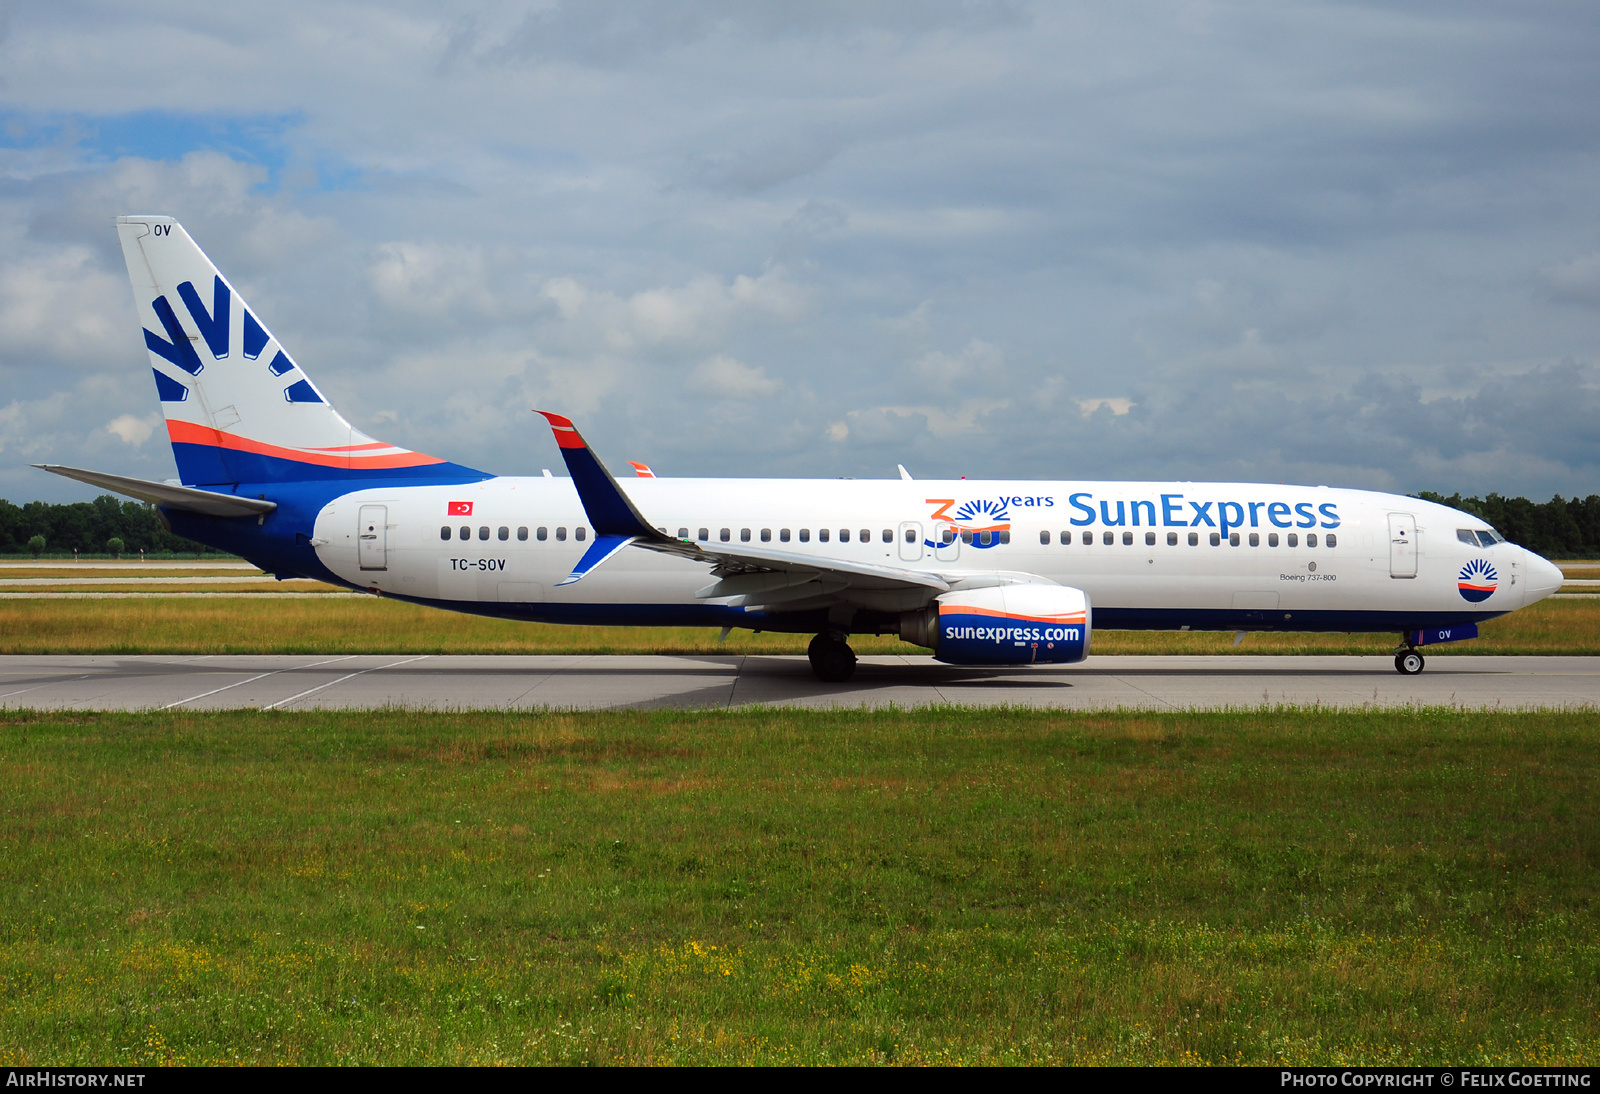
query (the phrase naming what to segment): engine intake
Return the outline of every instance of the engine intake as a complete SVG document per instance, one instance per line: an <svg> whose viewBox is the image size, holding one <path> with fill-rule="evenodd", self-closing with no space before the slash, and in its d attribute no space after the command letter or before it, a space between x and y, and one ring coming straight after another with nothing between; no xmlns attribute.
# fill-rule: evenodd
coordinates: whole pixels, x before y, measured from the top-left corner
<svg viewBox="0 0 1600 1094"><path fill-rule="evenodd" d="M1080 589L1054 585L1016 584L942 594L930 608L901 614L900 638L933 649L935 658L946 663L976 665L1040 663L1076 663L1088 655L1091 632L1091 610L1087 595Z"/></svg>

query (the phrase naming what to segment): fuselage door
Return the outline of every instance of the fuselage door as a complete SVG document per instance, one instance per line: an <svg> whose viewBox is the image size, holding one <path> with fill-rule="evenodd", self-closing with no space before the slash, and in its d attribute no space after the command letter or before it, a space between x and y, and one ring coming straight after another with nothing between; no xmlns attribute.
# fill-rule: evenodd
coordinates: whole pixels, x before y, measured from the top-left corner
<svg viewBox="0 0 1600 1094"><path fill-rule="evenodd" d="M379 571L387 569L386 533L386 505L362 505L359 510L358 537L358 556L360 569L364 571Z"/></svg>
<svg viewBox="0 0 1600 1094"><path fill-rule="evenodd" d="M1414 515L1405 513L1389 513L1389 529L1391 578L1413 578L1417 575L1416 530Z"/></svg>
<svg viewBox="0 0 1600 1094"><path fill-rule="evenodd" d="M923 536L921 524L916 522L904 522L899 525L899 558L904 561L917 561L922 558L923 550Z"/></svg>
<svg viewBox="0 0 1600 1094"><path fill-rule="evenodd" d="M959 558L961 543L960 537L950 524L938 523L933 527L934 556L938 561L945 562L955 561Z"/></svg>

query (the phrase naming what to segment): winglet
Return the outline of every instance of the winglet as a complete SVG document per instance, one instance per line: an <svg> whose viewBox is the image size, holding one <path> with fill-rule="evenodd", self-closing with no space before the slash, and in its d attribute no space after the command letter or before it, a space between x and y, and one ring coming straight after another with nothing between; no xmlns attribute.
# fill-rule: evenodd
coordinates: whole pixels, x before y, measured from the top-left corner
<svg viewBox="0 0 1600 1094"><path fill-rule="evenodd" d="M628 463L634 470L637 477L644 478L655 478L656 476L652 469L646 464L636 461L628 461Z"/></svg>
<svg viewBox="0 0 1600 1094"><path fill-rule="evenodd" d="M625 547L636 541L637 537L628 536L598 535L569 575L558 583L556 587L564 586L579 581L590 572Z"/></svg>
<svg viewBox="0 0 1600 1094"><path fill-rule="evenodd" d="M587 516L596 533L596 540L563 585L577 580L628 544L637 540L674 542L648 523L583 439L570 419L556 413L537 411L549 422Z"/></svg>

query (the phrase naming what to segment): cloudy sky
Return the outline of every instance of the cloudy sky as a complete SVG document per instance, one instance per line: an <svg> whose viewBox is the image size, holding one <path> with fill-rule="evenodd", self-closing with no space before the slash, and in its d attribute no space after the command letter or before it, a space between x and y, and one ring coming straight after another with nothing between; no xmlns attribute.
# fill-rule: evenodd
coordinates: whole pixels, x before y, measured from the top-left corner
<svg viewBox="0 0 1600 1094"><path fill-rule="evenodd" d="M26 466L51 461L165 479L174 472L111 218L126 212L176 215L349 419L379 438L500 473L535 473L560 459L531 406L568 412L613 465L641 459L667 475L892 476L898 462L919 476L1235 479L1547 496L1600 492L1600 12L1593 0L1385 3L936 0L469 3L0 3L0 497L69 500L95 493Z"/></svg>

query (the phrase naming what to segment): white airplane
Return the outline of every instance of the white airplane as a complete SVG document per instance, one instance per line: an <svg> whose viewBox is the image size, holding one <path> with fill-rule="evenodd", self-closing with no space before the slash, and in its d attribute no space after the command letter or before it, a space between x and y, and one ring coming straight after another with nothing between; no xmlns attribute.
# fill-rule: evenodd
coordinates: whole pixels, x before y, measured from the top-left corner
<svg viewBox="0 0 1600 1094"><path fill-rule="evenodd" d="M820 680L844 683L855 670L850 634L895 634L952 665L1005 665L1080 662L1089 652L1092 625L1120 629L1399 632L1395 668L1408 675L1422 671L1424 645L1475 637L1479 623L1531 604L1561 587L1561 571L1471 515L1410 497L1354 490L1241 483L915 480L792 480L657 478L646 467L625 486L613 478L566 417L545 412L571 478L497 476L374 440L345 421L179 224L164 216L127 216L116 221L182 485L50 465L38 467L154 503L175 533L242 556L280 577L307 577L451 610L550 623L706 626L815 634L809 658Z"/></svg>

